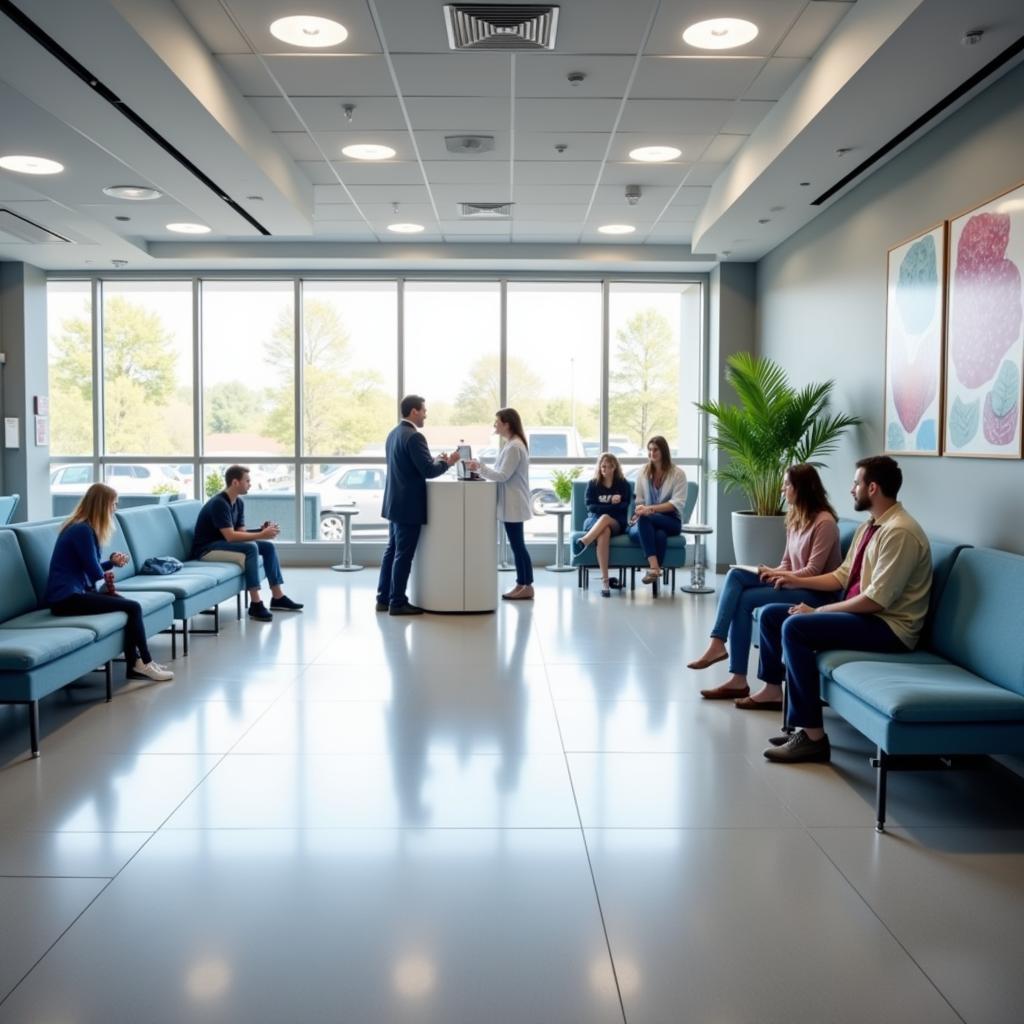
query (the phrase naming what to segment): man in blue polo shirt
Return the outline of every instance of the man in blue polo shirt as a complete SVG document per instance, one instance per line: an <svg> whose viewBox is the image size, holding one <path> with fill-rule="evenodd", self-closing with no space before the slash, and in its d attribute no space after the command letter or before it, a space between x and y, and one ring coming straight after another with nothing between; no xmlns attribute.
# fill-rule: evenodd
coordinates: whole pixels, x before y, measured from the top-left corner
<svg viewBox="0 0 1024 1024"><path fill-rule="evenodd" d="M225 473L225 489L207 501L198 515L190 558L218 561L225 560L224 552L244 557L245 577L250 599L248 617L261 621L271 621L273 617L262 601L260 591L259 558L262 557L272 596L270 608L277 611L299 611L304 606L288 598L282 589L283 579L273 539L281 531L276 523L265 522L260 529L245 528L243 495L249 492L251 484L249 467L231 465Z"/></svg>

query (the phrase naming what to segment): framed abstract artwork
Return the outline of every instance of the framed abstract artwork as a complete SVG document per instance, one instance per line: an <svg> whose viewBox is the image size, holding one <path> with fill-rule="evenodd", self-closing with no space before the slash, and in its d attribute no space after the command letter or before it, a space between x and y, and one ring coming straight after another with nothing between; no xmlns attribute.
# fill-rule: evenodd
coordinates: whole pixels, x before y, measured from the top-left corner
<svg viewBox="0 0 1024 1024"><path fill-rule="evenodd" d="M944 407L945 419L944 451L947 455L998 458L1021 458L1022 357L1024 353L1024 305L1022 293L1022 269L1024 265L1024 183L951 221L947 321L947 347Z"/></svg>
<svg viewBox="0 0 1024 1024"><path fill-rule="evenodd" d="M944 223L889 249L887 264L886 349L884 424L885 452L896 455L940 455L941 380L943 363L944 290L946 249L946 232Z"/></svg>

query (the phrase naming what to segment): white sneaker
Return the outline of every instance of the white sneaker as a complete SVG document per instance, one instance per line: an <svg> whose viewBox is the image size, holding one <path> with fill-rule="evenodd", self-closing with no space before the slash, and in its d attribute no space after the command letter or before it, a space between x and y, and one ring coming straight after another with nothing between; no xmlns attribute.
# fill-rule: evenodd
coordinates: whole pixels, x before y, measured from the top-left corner
<svg viewBox="0 0 1024 1024"><path fill-rule="evenodd" d="M141 659L137 659L132 669L132 674L146 677L154 681L161 682L172 680L175 674L163 666L152 661L148 663L143 663Z"/></svg>

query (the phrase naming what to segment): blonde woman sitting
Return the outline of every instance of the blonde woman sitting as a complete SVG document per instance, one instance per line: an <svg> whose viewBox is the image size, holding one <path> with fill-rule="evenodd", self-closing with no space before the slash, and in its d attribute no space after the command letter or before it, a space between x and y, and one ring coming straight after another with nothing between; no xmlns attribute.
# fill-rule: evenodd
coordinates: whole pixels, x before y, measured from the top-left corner
<svg viewBox="0 0 1024 1024"><path fill-rule="evenodd" d="M662 435L651 437L647 447L649 460L638 476L636 486L636 501L629 531L630 537L641 546L649 567L642 579L643 584L653 584L660 578L667 548L667 538L681 534L687 487L687 479L684 471L673 464L668 443Z"/></svg>
<svg viewBox="0 0 1024 1024"><path fill-rule="evenodd" d="M609 564L610 542L613 537L626 532L628 525L627 518L631 494L629 485L624 476L619 462L615 455L605 452L600 455L595 468L594 476L588 484L585 497L585 505L588 513L583 525L585 533L574 542L577 555L594 543L602 580L601 597L610 597Z"/></svg>

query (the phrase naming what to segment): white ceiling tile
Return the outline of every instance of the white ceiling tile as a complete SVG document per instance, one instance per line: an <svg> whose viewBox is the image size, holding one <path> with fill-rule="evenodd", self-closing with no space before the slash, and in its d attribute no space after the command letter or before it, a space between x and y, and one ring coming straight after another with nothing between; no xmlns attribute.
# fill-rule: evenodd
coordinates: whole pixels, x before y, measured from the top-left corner
<svg viewBox="0 0 1024 1024"><path fill-rule="evenodd" d="M391 185L415 185L422 184L423 178L418 164L412 161L361 162L346 160L334 162L339 174L347 185L368 184Z"/></svg>
<svg viewBox="0 0 1024 1024"><path fill-rule="evenodd" d="M467 129L442 131L417 129L415 133L416 141L420 151L420 158L426 162L450 161L463 163L467 166L480 162L507 162L509 158L507 132L489 132L478 129L471 131ZM488 152L464 156L453 154L446 149L445 136L467 133L472 134L494 134L494 149Z"/></svg>
<svg viewBox="0 0 1024 1024"><path fill-rule="evenodd" d="M728 162L739 150L747 140L747 134L720 134L708 145L701 157L702 162Z"/></svg>
<svg viewBox="0 0 1024 1024"><path fill-rule="evenodd" d="M460 184L476 184L487 186L507 182L509 175L507 161L492 161L486 162L469 158L451 156L450 160L425 160L423 165L428 179L432 185Z"/></svg>
<svg viewBox="0 0 1024 1024"><path fill-rule="evenodd" d="M703 162L693 166L686 175L685 181L688 186L711 186L715 182L727 165L725 162L719 163Z"/></svg>
<svg viewBox="0 0 1024 1024"><path fill-rule="evenodd" d="M450 134L467 133L492 133L509 130L510 103L507 99L469 96L429 97L406 96L405 100L411 124L415 130L447 130Z"/></svg>
<svg viewBox="0 0 1024 1024"><path fill-rule="evenodd" d="M807 6L783 40L777 50L775 56L782 57L809 58L813 56L831 32L853 7L853 3L840 0L828 0L824 2L814 0Z"/></svg>
<svg viewBox="0 0 1024 1024"><path fill-rule="evenodd" d="M808 63L805 58L771 58L766 64L763 70L743 98L749 100L778 101Z"/></svg>
<svg viewBox="0 0 1024 1024"><path fill-rule="evenodd" d="M404 96L450 96L454 94L482 97L509 97L511 55L488 52L449 52L445 53L397 53L392 58L400 89Z"/></svg>
<svg viewBox="0 0 1024 1024"><path fill-rule="evenodd" d="M401 203L399 214L395 215L390 202L378 203L370 203L360 203L360 208L364 214L371 222L380 221L393 222L396 218L403 221L410 221L428 224L435 224L435 217L433 209L428 203Z"/></svg>
<svg viewBox="0 0 1024 1024"><path fill-rule="evenodd" d="M513 226L514 233L517 237L521 234L541 235L564 234L570 232L578 233L583 224L582 215L578 218L564 218L560 220L553 216L549 218L522 220L516 219Z"/></svg>
<svg viewBox="0 0 1024 1024"><path fill-rule="evenodd" d="M538 204L557 205L561 204L578 205L586 205L590 200L593 189L593 183L577 185L523 185L516 182L514 200L519 204Z"/></svg>
<svg viewBox="0 0 1024 1024"><path fill-rule="evenodd" d="M403 207L407 204L429 205L430 200L426 187L422 185L356 185L346 182L355 200L363 208L368 204L385 204L400 203Z"/></svg>
<svg viewBox="0 0 1024 1024"><path fill-rule="evenodd" d="M378 240L378 235L369 227L364 224L355 224L343 222L332 223L324 222L315 225L314 236L319 239L343 242L373 242Z"/></svg>
<svg viewBox="0 0 1024 1024"><path fill-rule="evenodd" d="M315 185L326 185L335 184L337 180L329 165L322 160L296 160L296 165L303 174Z"/></svg>
<svg viewBox="0 0 1024 1024"><path fill-rule="evenodd" d="M347 38L335 46L319 51L311 56L342 53L380 53L381 49L371 15L365 2L350 2L343 5L327 2L317 2L282 4L280 0L224 0L226 5L257 52L267 54L281 54L310 56L309 52L282 42L270 34L269 27L274 20L284 15L294 13L316 14L340 21L348 32Z"/></svg>
<svg viewBox="0 0 1024 1024"><path fill-rule="evenodd" d="M517 203L515 210L515 219L517 223L521 220L525 222L535 221L548 223L562 221L582 223L587 211L587 206L583 204L576 205L541 203Z"/></svg>
<svg viewBox="0 0 1024 1024"><path fill-rule="evenodd" d="M405 130L407 126L397 97L384 97L363 97L353 103L355 107L350 122L343 108L345 104L342 100L326 97L299 97L291 99L296 110L309 129L315 132L340 132L353 137L367 130Z"/></svg>
<svg viewBox="0 0 1024 1024"><path fill-rule="evenodd" d="M593 186L596 182L602 166L599 161L531 161L517 160L515 166L515 183L523 185L537 185L541 184L562 185L577 185L581 184Z"/></svg>
<svg viewBox="0 0 1024 1024"><path fill-rule="evenodd" d="M638 184L644 187L676 187L688 173L690 165L683 161L660 164L653 164L634 161L610 163L605 166L601 181L602 185L624 186L628 184Z"/></svg>
<svg viewBox="0 0 1024 1024"><path fill-rule="evenodd" d="M637 216L654 216L670 199L676 187L663 187L641 186L641 197L635 205L628 205L624 194L625 186L603 184L598 188L595 200L596 205L618 208L622 211L636 211Z"/></svg>
<svg viewBox="0 0 1024 1024"><path fill-rule="evenodd" d="M220 5L204 0L175 0L176 5L208 48L213 53L249 53L249 47Z"/></svg>
<svg viewBox="0 0 1024 1024"><path fill-rule="evenodd" d="M686 185L679 190L674 197L673 204L676 206L703 206L710 194L710 187L699 187Z"/></svg>
<svg viewBox="0 0 1024 1024"><path fill-rule="evenodd" d="M314 220L339 221L364 220L363 215L360 210L350 202L336 201L338 202L318 202L314 209ZM344 195L339 190L338 196Z"/></svg>
<svg viewBox="0 0 1024 1024"><path fill-rule="evenodd" d="M721 133L729 133L748 134L752 132L774 106L773 102L755 101L739 101L734 106L729 118L721 127Z"/></svg>
<svg viewBox="0 0 1024 1024"><path fill-rule="evenodd" d="M734 111L735 103L729 101L713 100L655 100L628 100L619 128L627 132L643 132L672 131L690 134L713 134L721 130Z"/></svg>
<svg viewBox="0 0 1024 1024"><path fill-rule="evenodd" d="M534 97L566 98L597 97L620 99L625 91L634 61L633 56L621 55L581 56L556 53L521 53L516 55L516 93L519 98ZM583 82L573 85L566 80L569 72L582 72L586 76Z"/></svg>
<svg viewBox="0 0 1024 1024"><path fill-rule="evenodd" d="M748 20L758 26L758 36L748 44L730 51L731 55L748 56L767 56L773 51L805 5L807 0L731 0L726 10L719 0L663 0L653 28L646 52L650 54L682 54L706 55L707 51L691 47L682 41L682 31L696 22L726 16Z"/></svg>
<svg viewBox="0 0 1024 1024"><path fill-rule="evenodd" d="M440 210L444 216L442 206L446 207L449 211L453 211L460 202L510 202L509 188L507 179L503 182L491 185L471 184L460 184L432 185L431 191Z"/></svg>
<svg viewBox="0 0 1024 1024"><path fill-rule="evenodd" d="M314 185L314 203L316 210L326 204L345 204L350 205L349 197L344 188L340 185Z"/></svg>
<svg viewBox="0 0 1024 1024"><path fill-rule="evenodd" d="M265 125L273 132L304 132L305 130L301 122L285 99L278 97L247 97L246 101L256 112Z"/></svg>
<svg viewBox="0 0 1024 1024"><path fill-rule="evenodd" d="M529 132L517 131L515 142L516 158L530 160L558 160L561 155L567 161L586 161L603 160L610 136L607 132L595 132L587 133L566 131L561 133ZM555 145L563 145L567 147L563 154L558 154Z"/></svg>
<svg viewBox="0 0 1024 1024"><path fill-rule="evenodd" d="M664 244L688 244L692 241L693 224L668 224L658 223L648 233L645 241Z"/></svg>
<svg viewBox="0 0 1024 1024"><path fill-rule="evenodd" d="M305 132L275 132L274 137L295 160L312 161L322 158L321 154L312 138Z"/></svg>
<svg viewBox="0 0 1024 1024"><path fill-rule="evenodd" d="M630 99L665 98L709 99L739 99L754 81L764 64L761 58L742 59L718 57L699 58L679 57L645 57L641 62L639 70L630 92Z"/></svg>
<svg viewBox="0 0 1024 1024"><path fill-rule="evenodd" d="M619 99L581 98L553 99L523 98L516 102L516 131L547 132L565 130L580 132L597 131L612 131L620 105Z"/></svg>
<svg viewBox="0 0 1024 1024"><path fill-rule="evenodd" d="M510 233L512 221L477 221L467 218L456 220L442 220L440 224L441 229L447 238L454 236L471 237L483 237L492 236L507 237Z"/></svg>
<svg viewBox="0 0 1024 1024"><path fill-rule="evenodd" d="M330 96L342 98L393 94L393 84L384 56L365 54L356 55L306 54L261 58L251 54L221 55L218 59L245 95L277 95L282 88L289 96Z"/></svg>
<svg viewBox="0 0 1024 1024"><path fill-rule="evenodd" d="M698 205L692 206L687 206L674 204L663 212L659 218L658 222L662 224L678 225L681 224L691 224L695 222L702 207Z"/></svg>

